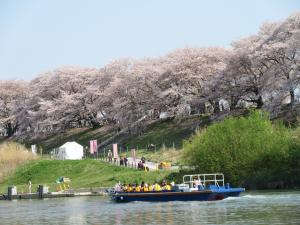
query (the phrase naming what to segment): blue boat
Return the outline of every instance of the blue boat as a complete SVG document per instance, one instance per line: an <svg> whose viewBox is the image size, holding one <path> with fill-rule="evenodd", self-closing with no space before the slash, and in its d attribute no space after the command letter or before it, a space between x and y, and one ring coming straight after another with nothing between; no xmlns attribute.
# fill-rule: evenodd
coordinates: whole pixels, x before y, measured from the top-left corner
<svg viewBox="0 0 300 225"><path fill-rule="evenodd" d="M228 182L225 186L224 179L224 175L221 173L214 174L197 174L187 175L183 176L183 184L174 185L171 190L154 191L146 192L127 192L117 191L112 193L111 196L112 200L119 202L144 201L209 201L220 200L224 199L228 197L238 197L240 193L246 190L243 188L232 188Z"/></svg>

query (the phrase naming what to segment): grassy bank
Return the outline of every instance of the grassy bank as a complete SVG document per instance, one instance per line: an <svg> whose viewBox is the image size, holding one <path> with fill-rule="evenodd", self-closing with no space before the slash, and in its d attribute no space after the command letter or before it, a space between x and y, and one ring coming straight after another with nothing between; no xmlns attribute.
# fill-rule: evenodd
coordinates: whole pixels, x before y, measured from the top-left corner
<svg viewBox="0 0 300 225"><path fill-rule="evenodd" d="M0 184L0 192L6 192L8 185L16 185L19 191L27 192L27 187L26 185L29 179L32 181L33 191L40 184L45 184L49 186L51 191L55 191L55 180L61 176L69 177L71 180L71 188L81 188L104 187L112 187L117 181L126 182L139 182L143 181L151 183L157 180L161 180L169 175L171 171L153 171L149 172L139 171L138 170L111 165L101 161L91 160L68 160L64 161L54 160L34 160L18 168L15 173L7 178L4 182Z"/></svg>

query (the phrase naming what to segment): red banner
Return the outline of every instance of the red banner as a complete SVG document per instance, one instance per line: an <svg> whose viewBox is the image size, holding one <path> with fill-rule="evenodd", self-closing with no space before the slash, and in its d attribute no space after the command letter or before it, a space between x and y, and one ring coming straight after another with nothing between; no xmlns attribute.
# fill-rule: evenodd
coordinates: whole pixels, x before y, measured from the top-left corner
<svg viewBox="0 0 300 225"><path fill-rule="evenodd" d="M117 144L113 144L113 158L118 158L118 148Z"/></svg>
<svg viewBox="0 0 300 225"><path fill-rule="evenodd" d="M93 154L97 152L97 140L91 140L90 143L90 153Z"/></svg>
<svg viewBox="0 0 300 225"><path fill-rule="evenodd" d="M135 149L131 149L131 155L133 159L134 163L136 160L136 150Z"/></svg>

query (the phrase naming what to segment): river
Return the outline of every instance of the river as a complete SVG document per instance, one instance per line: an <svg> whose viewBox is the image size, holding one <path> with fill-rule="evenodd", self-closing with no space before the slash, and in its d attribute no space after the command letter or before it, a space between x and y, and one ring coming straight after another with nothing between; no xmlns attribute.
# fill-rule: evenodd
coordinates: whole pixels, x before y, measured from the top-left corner
<svg viewBox="0 0 300 225"><path fill-rule="evenodd" d="M54 224L58 225L69 224L77 224L81 225L90 224L117 224L121 225L132 224L182 224L186 225L193 224L249 224L253 225L258 224L300 224L300 191L279 191L274 192L268 191L263 192L247 192L243 194L238 198L229 198L221 201L207 202L160 202L154 203L148 202L116 203L112 202L106 197L76 197L55 199L33 200L24 200L0 201L0 224Z"/></svg>

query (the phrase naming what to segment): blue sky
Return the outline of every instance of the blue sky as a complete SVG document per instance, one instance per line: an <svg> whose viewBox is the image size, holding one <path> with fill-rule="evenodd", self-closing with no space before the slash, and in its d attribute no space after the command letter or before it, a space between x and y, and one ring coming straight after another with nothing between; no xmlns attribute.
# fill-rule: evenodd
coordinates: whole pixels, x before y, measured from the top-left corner
<svg viewBox="0 0 300 225"><path fill-rule="evenodd" d="M0 79L19 79L30 80L39 74L62 66L69 65L92 67L100 67L115 59L125 57L132 57L136 58L161 56L177 48L187 47L216 46L229 47L231 42L239 38L255 33L264 21L277 21L285 18L294 12L300 10L300 0L294 0L212 0L109 0L105 1L99 0L0 0Z"/></svg>

